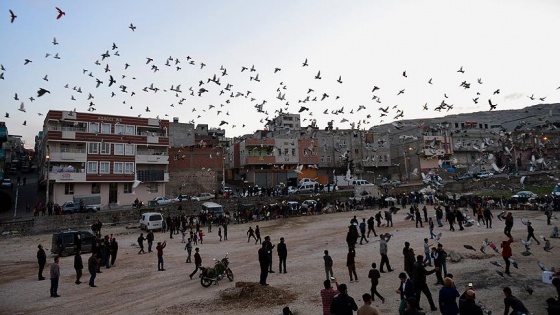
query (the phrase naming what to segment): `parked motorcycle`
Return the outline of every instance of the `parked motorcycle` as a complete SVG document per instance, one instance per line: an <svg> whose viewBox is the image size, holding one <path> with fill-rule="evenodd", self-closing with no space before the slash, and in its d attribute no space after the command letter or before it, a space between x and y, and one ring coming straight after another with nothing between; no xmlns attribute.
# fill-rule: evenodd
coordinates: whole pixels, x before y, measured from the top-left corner
<svg viewBox="0 0 560 315"><path fill-rule="evenodd" d="M226 252L226 256L220 260L214 259L215 263L214 267L209 267L203 268L200 274L201 284L204 287L208 287L212 284L218 284L218 280L219 281L227 277L229 281L233 281L234 277L233 273L229 267L228 255Z"/></svg>

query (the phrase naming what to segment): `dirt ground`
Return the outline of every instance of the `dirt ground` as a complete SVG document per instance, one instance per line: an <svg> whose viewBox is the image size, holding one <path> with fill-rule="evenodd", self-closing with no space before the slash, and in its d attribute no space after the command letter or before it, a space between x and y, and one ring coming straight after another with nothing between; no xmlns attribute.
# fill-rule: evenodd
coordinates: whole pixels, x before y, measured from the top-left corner
<svg viewBox="0 0 560 315"><path fill-rule="evenodd" d="M103 270L96 278L97 289L87 286L89 275L85 269L81 285L76 285L72 257L61 258L60 298L50 298L49 293L49 266L53 259L50 253L45 273L47 281L37 281L37 267L36 256L37 244L41 243L49 254L51 244L51 234L19 237L3 236L0 241L3 253L0 259L0 314L84 314L93 312L102 314L281 314L283 306L289 306L297 314L321 314L320 292L324 281L323 250L328 249L335 263L334 272L340 283L348 284L350 295L362 306L361 295L369 291L370 284L367 275L371 262L380 262L378 238L371 236L369 244L357 245L356 258L359 281L350 283L345 265L347 249L345 238L350 219L354 216L368 218L375 214L376 209L323 215L297 217L228 226L228 241L219 242L216 226L206 237L203 244L199 246L204 265L212 265L212 258L221 258L228 252L235 277L234 283L224 279L217 285L204 289L197 277L190 281L188 275L194 268L194 264L185 263L186 255L180 235L169 240L169 233L156 233L156 241L168 240L164 254L166 271L158 272L156 253L138 255L136 241L141 230L117 226L103 228L103 234L114 233L120 246L115 267ZM526 227L521 222L521 218L531 219L537 236L549 236L552 226L547 226L544 214L534 211L515 211L513 256L519 263L519 269L512 268L512 276L501 277L496 271L504 270L489 263L493 260L503 263L501 255L488 248L485 254L466 249L463 245L468 244L478 249L485 237L498 244L506 239L503 233L504 223L495 219L493 229L474 226L462 231L450 232L447 225L435 232L444 232L440 241L448 252L455 251L464 257L459 263L448 262L448 271L454 274L456 285L461 293L469 282L473 283L477 293L477 298L496 314L503 312L503 286L510 286L515 296L519 297L533 314L546 314L544 301L555 294L553 286L542 283L538 260L548 267L560 267L559 239L551 239L553 250L547 254L540 245L532 244L533 256L522 256L523 246L519 241L526 236ZM377 232L394 234L388 244L390 262L395 271L382 274L378 290L387 299L383 305L377 298L374 304L381 314L398 314L399 297L395 292L399 284L398 274L403 268L402 249L405 241L409 241L417 254L423 254L423 239L430 236L426 223L423 228L414 228L414 222L405 221L402 209L394 218L394 228L378 227ZM259 281L258 245L247 243L246 230L256 224L260 226L262 236L270 235L274 244L283 236L288 246L287 274L271 273L268 278L269 288L253 284ZM435 286L435 275L429 275L428 284L436 302L440 286ZM526 283L535 290L530 296L523 288ZM426 297L421 297L421 307L429 309ZM278 258L275 252L273 263L274 270L278 271ZM246 288L242 291L235 289L236 284ZM83 254L84 264L90 254ZM433 216L435 212L430 206L429 214ZM500 212L495 209L494 218Z"/></svg>

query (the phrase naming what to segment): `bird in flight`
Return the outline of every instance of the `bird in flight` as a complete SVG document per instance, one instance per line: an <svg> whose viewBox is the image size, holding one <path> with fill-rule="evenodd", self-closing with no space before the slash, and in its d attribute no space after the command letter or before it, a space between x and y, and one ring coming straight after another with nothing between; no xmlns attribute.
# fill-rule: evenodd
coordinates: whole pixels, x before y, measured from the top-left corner
<svg viewBox="0 0 560 315"><path fill-rule="evenodd" d="M51 94L49 93L51 92L43 88L40 88L37 93L38 97L40 97L47 93Z"/></svg>
<svg viewBox="0 0 560 315"><path fill-rule="evenodd" d="M492 104L491 99L489 99L488 102L490 106L490 111L494 109L496 109L497 104Z"/></svg>
<svg viewBox="0 0 560 315"><path fill-rule="evenodd" d="M338 83L342 84L343 83L341 79L341 77L340 75L337 81Z"/></svg>
<svg viewBox="0 0 560 315"><path fill-rule="evenodd" d="M58 13L57 18L55 19L60 19L64 14L65 16L65 12L60 9L61 8L55 7Z"/></svg>
<svg viewBox="0 0 560 315"><path fill-rule="evenodd" d="M131 23L130 22L129 28L134 32L136 28L136 26L135 26Z"/></svg>
<svg viewBox="0 0 560 315"><path fill-rule="evenodd" d="M307 58L306 58L302 66L303 67L308 66L308 63Z"/></svg>
<svg viewBox="0 0 560 315"><path fill-rule="evenodd" d="M462 65L459 70L456 71L460 73L464 73L464 72Z"/></svg>
<svg viewBox="0 0 560 315"><path fill-rule="evenodd" d="M32 62L30 59L25 59L24 61L24 65L26 65Z"/></svg>
<svg viewBox="0 0 560 315"><path fill-rule="evenodd" d="M321 79L320 72L319 70L318 73L315 77L315 79Z"/></svg>
<svg viewBox="0 0 560 315"><path fill-rule="evenodd" d="M403 71L402 75L403 77L407 77L406 71L407 70Z"/></svg>
<svg viewBox="0 0 560 315"><path fill-rule="evenodd" d="M55 36L53 39L53 43L52 41L53 45L58 45L59 43L57 41Z"/></svg>
<svg viewBox="0 0 560 315"><path fill-rule="evenodd" d="M14 22L17 17L17 15L15 15L13 11L11 9L9 10L10 14L11 20L10 20L12 24Z"/></svg>

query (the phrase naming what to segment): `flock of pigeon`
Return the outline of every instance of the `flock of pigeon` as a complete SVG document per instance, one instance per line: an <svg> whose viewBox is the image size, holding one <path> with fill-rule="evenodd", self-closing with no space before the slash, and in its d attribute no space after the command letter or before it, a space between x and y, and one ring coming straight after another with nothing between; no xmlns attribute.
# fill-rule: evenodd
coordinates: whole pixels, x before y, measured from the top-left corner
<svg viewBox="0 0 560 315"><path fill-rule="evenodd" d="M163 103L170 99L167 105L157 105L157 109L142 105L144 112L149 113L155 110L163 116L169 116L165 107L193 106L181 111L194 118L189 122L193 124L195 119L208 118L206 115L223 117L218 126L228 125L232 129L237 127L236 122L229 121L230 112L250 105L258 113L263 115L259 123L268 124L274 115L281 113L298 112L302 115L302 122L315 123L317 115L339 116L341 124L348 123L354 128L359 129L373 123L374 117L380 123L390 120L397 120L405 118L405 107L397 105L384 105L382 100L383 94L390 95L394 92L384 90L380 84L373 84L370 96L370 104L347 105L343 104L345 97L341 91L318 91L319 87L308 87L305 93L288 98L288 85L282 81L276 85L275 98L257 96L262 90L261 80L271 80L283 70L279 66L269 69L259 69L254 65L241 65L233 68L222 65L218 68L210 68L205 61L196 60L190 56L170 56L162 60L148 56L142 64L119 60L121 53L117 44L114 42L99 52L99 58L76 72L90 79L91 84L86 87L70 82L44 83L61 85L68 90L68 100L75 103L71 108L96 112L96 97L101 94L105 97L115 98L117 104L136 111L136 115L141 116L136 108L139 101L129 101L133 97L145 93L158 96L158 102ZM201 75L196 82L177 82L170 86L164 86L157 82L157 77L148 75L163 72L168 73L199 70ZM475 88L483 84L482 78L478 78L474 83L465 79L458 83L458 87L468 92L472 89L472 102L477 105L481 97L487 98L490 111L496 109L496 101L491 98L501 93L501 88L493 89L492 95L484 95ZM327 80L340 86L344 85L343 74L328 78L319 70L312 70L301 75L310 77L313 86ZM433 107L426 104L417 106L423 110L452 111L454 106L448 93L443 93L442 101ZM228 81L230 74L243 76L243 80L247 80L252 89L234 88L232 81ZM25 96L30 102L51 93L52 88L41 86L37 88L37 95ZM28 107L15 90L13 99L20 102L18 111L26 112ZM63 59L63 52L46 52L45 58L51 57L57 61ZM0 64L0 80L9 79L9 69ZM301 72L310 67L311 61L302 57ZM61 8L55 7L56 19L60 19L67 14ZM204 96L213 94L215 103L204 105ZM32 67L35 61L30 58L23 58L23 64L28 67ZM9 9L11 23L17 23L17 14ZM139 29L131 22L128 28L135 34L139 34ZM405 69L402 73L403 87L410 75ZM53 36L52 45L56 47L65 46ZM453 71L461 75L467 72L462 66ZM438 79L430 78L426 81L426 85L434 85ZM406 93L407 89L403 88L394 93L398 96ZM49 82L49 74L45 74L42 81ZM241 128L246 127L242 122L237 122ZM10 118L10 113L6 112L4 118ZM379 106L377 116L374 108ZM535 99L534 94L528 98ZM349 121L353 118L357 123ZM205 75L209 70L211 75ZM68 75L70 81L73 75ZM547 97L541 97L542 102Z"/></svg>

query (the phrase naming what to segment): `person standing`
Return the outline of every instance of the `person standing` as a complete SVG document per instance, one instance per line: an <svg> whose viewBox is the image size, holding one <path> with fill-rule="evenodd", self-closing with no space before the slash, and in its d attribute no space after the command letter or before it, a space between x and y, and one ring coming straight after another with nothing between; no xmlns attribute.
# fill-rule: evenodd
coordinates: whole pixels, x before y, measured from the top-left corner
<svg viewBox="0 0 560 315"><path fill-rule="evenodd" d="M459 314L462 315L483 315L483 313L482 308L478 305L476 304L475 300L476 294L475 296L475 291L471 289L470 289L466 291L465 295L465 299L461 300L460 301L459 310Z"/></svg>
<svg viewBox="0 0 560 315"><path fill-rule="evenodd" d="M163 254L163 250L166 246L166 241L164 240L162 244L162 242L158 242L156 248L157 252L158 264L158 271L165 271L164 266Z"/></svg>
<svg viewBox="0 0 560 315"><path fill-rule="evenodd" d="M76 251L74 258L74 268L76 271L76 279L75 283L79 285L81 283L80 279L81 279L83 267L83 263L80 251Z"/></svg>
<svg viewBox="0 0 560 315"><path fill-rule="evenodd" d="M427 207L424 205L422 209L424 217L424 222L428 222L428 218Z"/></svg>
<svg viewBox="0 0 560 315"><path fill-rule="evenodd" d="M514 222L513 216L512 216L511 212L508 212L506 215L505 222L504 233L507 237L512 238L511 234L511 230L513 226Z"/></svg>
<svg viewBox="0 0 560 315"><path fill-rule="evenodd" d="M258 241L260 243L262 244L261 234L260 233L260 229L258 225L256 225L255 232L255 243L256 245Z"/></svg>
<svg viewBox="0 0 560 315"><path fill-rule="evenodd" d="M40 281L45 280L45 277L43 275L43 271L46 264L47 259L46 254L41 244L39 244L38 247L37 255L38 265L39 263L38 280Z"/></svg>
<svg viewBox="0 0 560 315"><path fill-rule="evenodd" d="M192 239L190 238L189 237L185 246L185 250L187 251L187 256L186 263L191 263L191 259L192 245Z"/></svg>
<svg viewBox="0 0 560 315"><path fill-rule="evenodd" d="M53 297L60 297L57 292L58 288L59 281L60 275L59 256L55 256L54 258L54 262L51 264L50 269L50 278L51 282L50 291L50 296Z"/></svg>
<svg viewBox="0 0 560 315"><path fill-rule="evenodd" d="M359 308L357 312L357 315L379 315L378 311L372 306L371 307L372 301L372 297L373 296L368 293L366 293L362 295L363 302L364 300L364 305Z"/></svg>
<svg viewBox="0 0 560 315"><path fill-rule="evenodd" d="M355 248L359 235L357 229L357 225L352 224L350 225L349 226L349 231L347 232L346 241L349 248Z"/></svg>
<svg viewBox="0 0 560 315"><path fill-rule="evenodd" d="M253 230L251 226L250 226L247 232L248 238L247 244L248 242L249 244L249 242L251 238L251 237L255 239L255 245L258 241L257 238L255 236L254 230Z"/></svg>
<svg viewBox="0 0 560 315"><path fill-rule="evenodd" d="M195 249L194 259L195 257L195 269L189 276L191 280L193 276L199 269L203 269L201 267L202 263L202 259L199 253L199 249L197 246Z"/></svg>
<svg viewBox="0 0 560 315"><path fill-rule="evenodd" d="M527 231L528 233L526 241L528 242L531 238L535 240L537 244L537 245L541 245L540 244L539 240L535 237L534 232L534 227L533 229L532 224L529 220L526 225L527 225Z"/></svg>
<svg viewBox="0 0 560 315"><path fill-rule="evenodd" d="M269 258L266 241L261 244L261 248L258 251L258 258L260 266L260 279L259 283L264 286L268 286L268 284L266 281L268 276Z"/></svg>
<svg viewBox="0 0 560 315"><path fill-rule="evenodd" d="M223 237L224 241L227 241L228 240L227 229L228 225L227 220L223 223L222 227L223 225Z"/></svg>
<svg viewBox="0 0 560 315"><path fill-rule="evenodd" d="M426 280L426 276L434 273L436 270L427 271L424 266L423 261L424 258L421 254L416 257L416 262L414 263L413 280L415 292L415 297L419 305L421 293L424 293L428 301L432 312L437 310L430 291L427 285Z"/></svg>
<svg viewBox="0 0 560 315"><path fill-rule="evenodd" d="M148 245L148 251L149 253L152 252L152 247L154 239L154 234L152 230L149 230L146 236L146 238Z"/></svg>
<svg viewBox="0 0 560 315"><path fill-rule="evenodd" d="M374 218L375 217L371 216L370 217L367 221L368 230L367 235L368 239L370 237L370 233L373 232L374 236L377 237L377 234L375 230L375 223Z"/></svg>
<svg viewBox="0 0 560 315"><path fill-rule="evenodd" d="M508 314L517 315L529 314L529 312L521 300L520 300L516 297L512 295L512 290L508 287L504 287L503 292L505 296L504 301L505 308L504 313L506 315ZM510 308L512 309L511 313L509 312Z"/></svg>
<svg viewBox="0 0 560 315"><path fill-rule="evenodd" d="M433 238L438 236L433 232L434 230L434 223L432 218L430 217L428 221L429 226L430 238L431 239L435 239Z"/></svg>
<svg viewBox="0 0 560 315"><path fill-rule="evenodd" d="M324 257L323 255L325 271L326 276L326 280L329 280L329 274L331 278L334 277L333 271L332 266L333 268L333 261L330 255L329 254L328 250L324 250Z"/></svg>
<svg viewBox="0 0 560 315"><path fill-rule="evenodd" d="M330 308L330 312L335 315L342 315L353 314L353 311L357 311L358 307L353 298L348 295L347 288L346 284L341 284L338 286L339 294L333 298Z"/></svg>
<svg viewBox="0 0 560 315"><path fill-rule="evenodd" d="M399 315L404 315L405 310L407 306L407 299L410 298L414 298L415 293L414 292L414 287L413 282L409 279L407 277L406 273L402 272L398 276L400 280L400 284L397 290L396 291L397 294L399 294L401 299L400 302L398 310L399 311Z"/></svg>
<svg viewBox="0 0 560 315"><path fill-rule="evenodd" d="M118 251L118 241L117 243L116 238L113 237L111 240L110 245L111 259L111 263L110 261L111 266L114 266L114 262L115 263Z"/></svg>
<svg viewBox="0 0 560 315"><path fill-rule="evenodd" d="M98 269L99 259L96 254L92 254L88 260L88 271L90 274L89 286L92 287L96 287L95 282L96 275Z"/></svg>
<svg viewBox="0 0 560 315"><path fill-rule="evenodd" d="M286 269L287 249L287 248L284 237L280 237L280 242L277 247L277 251L279 258L279 273L282 273L282 269L284 273L287 273Z"/></svg>
<svg viewBox="0 0 560 315"><path fill-rule="evenodd" d="M513 239L510 237L507 241L503 241L501 245L502 251L502 256L506 265L505 272L506 274L510 275L510 261L509 259L512 255L511 243L513 243Z"/></svg>
<svg viewBox="0 0 560 315"><path fill-rule="evenodd" d="M446 218L449 224L450 228L449 230L451 231L455 231L454 225L455 221L455 212L452 210L448 210L450 211L446 211Z"/></svg>
<svg viewBox="0 0 560 315"><path fill-rule="evenodd" d="M143 235L143 233L141 233L137 240L138 244L140 248L139 252L138 253L138 254L142 253L145 254L144 247L144 243L143 243L145 239Z"/></svg>
<svg viewBox="0 0 560 315"><path fill-rule="evenodd" d="M218 232L219 240L221 243L222 239L222 232L221 227L218 227Z"/></svg>
<svg viewBox="0 0 560 315"><path fill-rule="evenodd" d="M486 206L483 211L483 215L485 220L486 228L492 228L492 221L493 215L490 209Z"/></svg>
<svg viewBox="0 0 560 315"><path fill-rule="evenodd" d="M346 266L347 266L350 278L350 282L353 282L355 277L356 282L358 282L358 277L356 272L355 261L355 251L352 247L348 249Z"/></svg>
<svg viewBox="0 0 560 315"><path fill-rule="evenodd" d="M440 257L439 253L436 247L432 247L431 250L431 256L434 260L434 264L437 281L434 285L442 285L444 284L442 274L442 257Z"/></svg>
<svg viewBox="0 0 560 315"><path fill-rule="evenodd" d="M436 218L438 225L439 228L443 227L442 218L443 220L443 211L440 206L437 206L436 211Z"/></svg>
<svg viewBox="0 0 560 315"><path fill-rule="evenodd" d="M416 228L418 228L418 224L420 224L421 229L423 227L422 223L422 219L420 211L418 207L416 205L414 208L414 213L416 224Z"/></svg>
<svg viewBox="0 0 560 315"><path fill-rule="evenodd" d="M266 244L266 247L268 255L269 267L268 272L270 273L274 273L274 271L272 269L272 255L273 257L272 250L274 249L275 245L273 245L271 241L270 236L267 236L266 235L264 243L263 241L262 244Z"/></svg>
<svg viewBox="0 0 560 315"><path fill-rule="evenodd" d="M363 244L364 239L367 242L365 243L369 243L369 242L366 237L366 231L367 225L365 217L364 219L363 217L362 221L359 226L361 235L360 244L360 245L364 245Z"/></svg>
<svg viewBox="0 0 560 315"><path fill-rule="evenodd" d="M444 280L444 286L440 289L439 294L439 305L442 315L457 315L459 312L459 308L457 303L457 299L460 295L455 286L452 279L447 276Z"/></svg>
<svg viewBox="0 0 560 315"><path fill-rule="evenodd" d="M331 308L332 301L335 296L339 294L337 281L336 281L333 276L333 282L334 280L337 288L338 289L333 289L331 284L331 280L328 279L324 281L324 289L322 289L320 293L322 302L323 314L324 315L331 315L330 306Z"/></svg>
<svg viewBox="0 0 560 315"><path fill-rule="evenodd" d="M367 277L371 279L371 287L370 292L371 290L371 295L370 297L373 302L375 300L375 296L378 296L384 304L385 298L378 293L377 289L378 283L379 285L379 280L381 276L379 270L376 269L376 264L375 262L371 264L372 270L371 268L369 272Z"/></svg>
<svg viewBox="0 0 560 315"><path fill-rule="evenodd" d="M380 234L380 256L381 254L380 271L381 273L385 273L384 272L383 268L385 264L389 272L393 271L393 269L391 268L389 260L387 255L388 249L387 243L390 239L390 235L388 234Z"/></svg>

